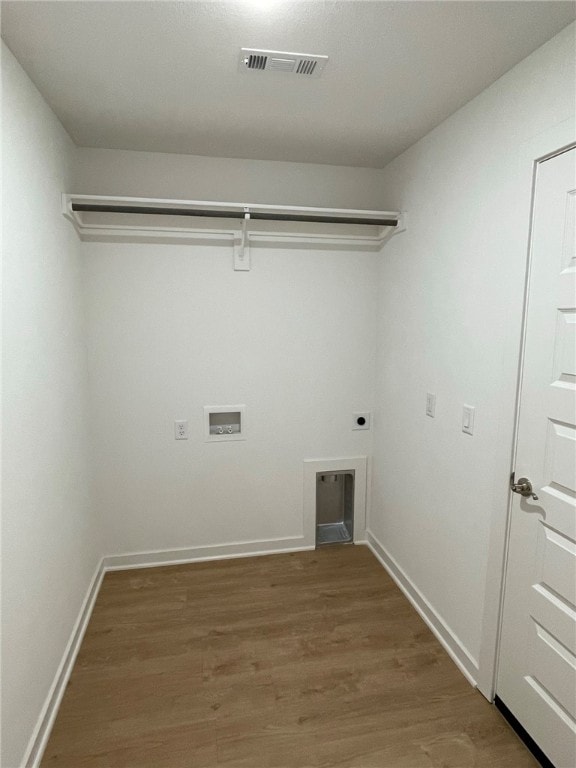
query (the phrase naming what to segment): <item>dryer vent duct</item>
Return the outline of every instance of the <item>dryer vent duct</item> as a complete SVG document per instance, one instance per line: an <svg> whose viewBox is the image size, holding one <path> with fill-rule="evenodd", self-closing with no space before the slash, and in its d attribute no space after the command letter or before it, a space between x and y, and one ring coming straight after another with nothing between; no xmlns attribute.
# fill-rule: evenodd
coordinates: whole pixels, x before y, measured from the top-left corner
<svg viewBox="0 0 576 768"><path fill-rule="evenodd" d="M329 56L309 54L301 54L257 49L241 48L239 62L239 72L279 72L308 77L320 78Z"/></svg>

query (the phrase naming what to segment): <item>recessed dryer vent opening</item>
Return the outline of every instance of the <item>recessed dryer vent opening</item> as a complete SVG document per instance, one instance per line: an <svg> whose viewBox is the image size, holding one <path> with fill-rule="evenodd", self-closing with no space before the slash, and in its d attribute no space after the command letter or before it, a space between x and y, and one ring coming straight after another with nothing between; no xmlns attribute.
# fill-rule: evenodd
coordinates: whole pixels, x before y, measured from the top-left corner
<svg viewBox="0 0 576 768"><path fill-rule="evenodd" d="M355 476L354 469L334 472L321 472L316 474L316 545L321 546L330 544L349 543L353 541L354 507L354 484Z"/></svg>

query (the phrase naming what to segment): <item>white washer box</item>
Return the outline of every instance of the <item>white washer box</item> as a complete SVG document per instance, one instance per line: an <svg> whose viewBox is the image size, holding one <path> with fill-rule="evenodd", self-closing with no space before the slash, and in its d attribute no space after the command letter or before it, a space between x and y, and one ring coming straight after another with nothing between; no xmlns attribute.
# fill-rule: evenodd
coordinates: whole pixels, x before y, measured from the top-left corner
<svg viewBox="0 0 576 768"><path fill-rule="evenodd" d="M242 440L246 440L246 430L245 405L240 405L204 406L204 426L205 442L219 441Z"/></svg>

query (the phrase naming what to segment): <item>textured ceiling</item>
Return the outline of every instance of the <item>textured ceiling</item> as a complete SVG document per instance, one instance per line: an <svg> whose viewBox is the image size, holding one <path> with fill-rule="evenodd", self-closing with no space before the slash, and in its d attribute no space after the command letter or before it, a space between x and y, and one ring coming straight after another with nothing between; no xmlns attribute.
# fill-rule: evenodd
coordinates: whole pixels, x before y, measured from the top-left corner
<svg viewBox="0 0 576 768"><path fill-rule="evenodd" d="M475 2L411 2L239 0L235 2L45 1L2 2L2 32L4 39L79 146L85 146L375 167L381 167L573 20L575 4L568 2ZM330 55L330 60L320 80L277 73L240 74L237 70L238 51L241 46Z"/></svg>

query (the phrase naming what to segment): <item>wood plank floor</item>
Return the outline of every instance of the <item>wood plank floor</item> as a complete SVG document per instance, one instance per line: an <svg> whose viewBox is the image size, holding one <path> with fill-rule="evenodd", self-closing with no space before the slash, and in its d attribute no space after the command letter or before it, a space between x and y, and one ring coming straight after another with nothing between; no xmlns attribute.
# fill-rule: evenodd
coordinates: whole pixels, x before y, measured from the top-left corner
<svg viewBox="0 0 576 768"><path fill-rule="evenodd" d="M341 768L520 768L538 765L499 714L466 680L367 548L348 545L308 552L107 573L41 765L62 768L312 768L337 766Z"/></svg>

